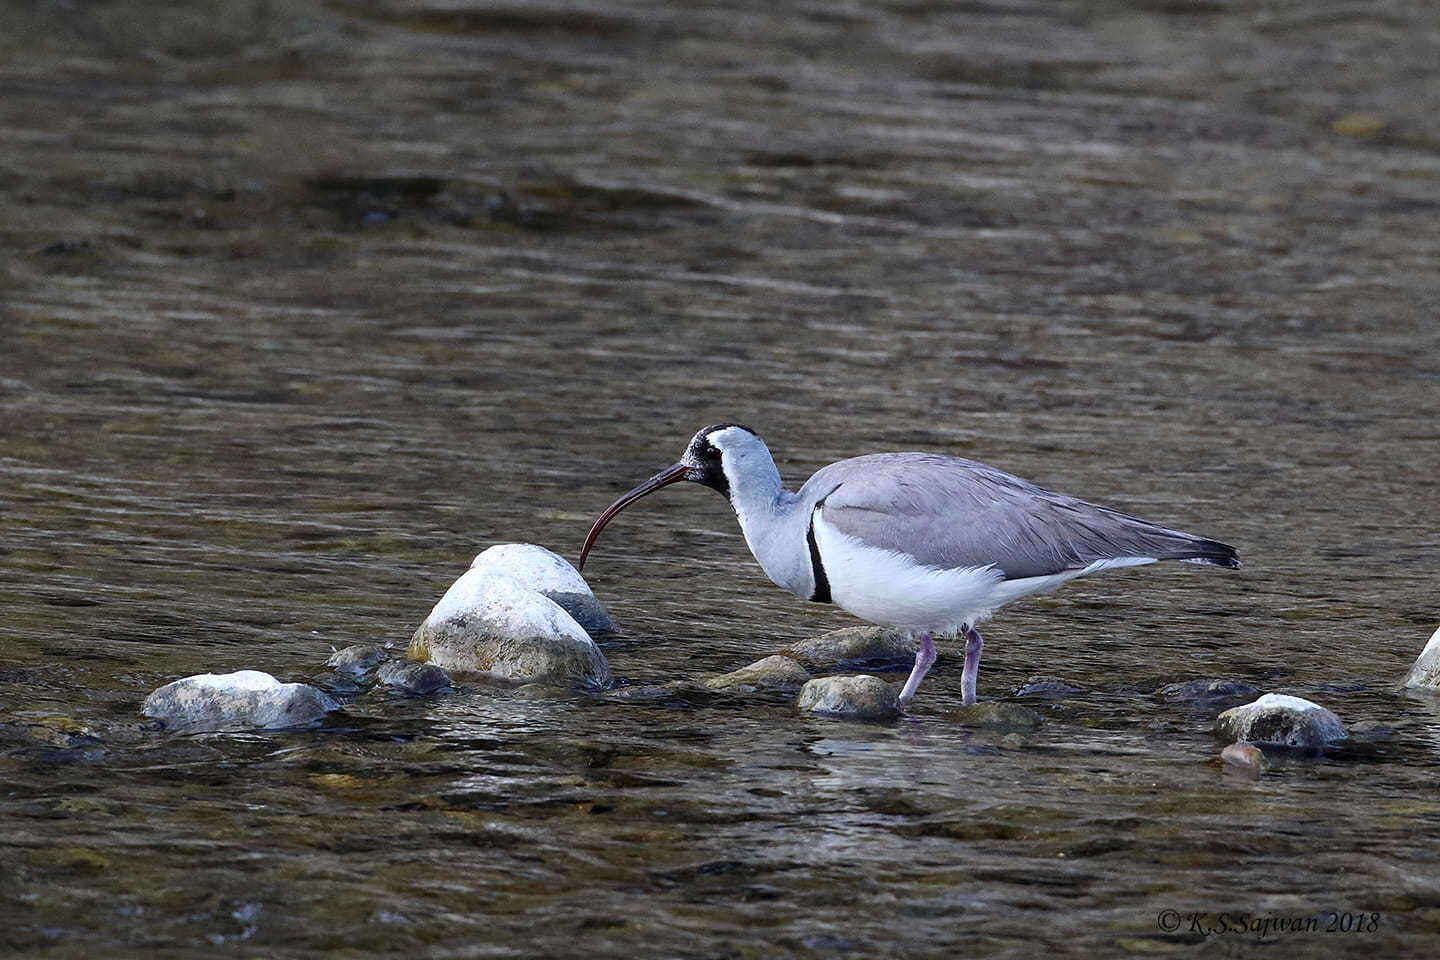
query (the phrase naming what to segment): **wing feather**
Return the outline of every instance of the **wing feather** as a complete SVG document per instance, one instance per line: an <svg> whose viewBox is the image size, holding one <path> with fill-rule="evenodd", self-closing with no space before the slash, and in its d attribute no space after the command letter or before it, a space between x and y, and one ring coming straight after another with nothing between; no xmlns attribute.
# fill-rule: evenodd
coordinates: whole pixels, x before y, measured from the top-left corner
<svg viewBox="0 0 1440 960"><path fill-rule="evenodd" d="M1051 575L1088 566L1095 561L1139 558L1191 560L1233 567L1240 565L1233 547L1153 524L1105 507L1049 491L985 464L956 457L912 453L872 455L839 462L817 472L798 494L822 505L826 521L838 530L874 546L906 554L925 565L944 569L995 566L1008 580Z"/></svg>

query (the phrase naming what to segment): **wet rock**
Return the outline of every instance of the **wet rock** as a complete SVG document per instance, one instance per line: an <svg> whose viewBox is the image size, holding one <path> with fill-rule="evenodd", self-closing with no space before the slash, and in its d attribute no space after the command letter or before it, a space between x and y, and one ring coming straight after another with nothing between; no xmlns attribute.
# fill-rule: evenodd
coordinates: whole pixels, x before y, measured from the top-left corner
<svg viewBox="0 0 1440 960"><path fill-rule="evenodd" d="M26 711L23 717L0 717L0 748L16 744L29 745L40 744L63 748L100 746L101 742L89 726L67 715Z"/></svg>
<svg viewBox="0 0 1440 960"><path fill-rule="evenodd" d="M1242 682L1220 679L1196 679L1188 681L1168 684L1158 691L1161 696L1168 700L1183 702L1203 702L1256 696L1259 692L1258 688Z"/></svg>
<svg viewBox="0 0 1440 960"><path fill-rule="evenodd" d="M1324 707L1302 698L1278 694L1267 694L1251 703L1224 711L1217 720L1217 731L1224 739L1307 749L1322 749L1328 744L1346 738L1346 730L1338 716Z"/></svg>
<svg viewBox="0 0 1440 960"><path fill-rule="evenodd" d="M203 674L180 679L154 690L143 702L141 712L145 715L162 721L167 730L183 732L286 728L308 725L340 706L336 701L315 687L299 683L282 683L270 674L251 669L227 674Z"/></svg>
<svg viewBox="0 0 1440 960"><path fill-rule="evenodd" d="M771 655L732 672L706 679L703 684L710 689L738 691L749 690L798 689L811 679L810 674L796 660L780 655Z"/></svg>
<svg viewBox="0 0 1440 960"><path fill-rule="evenodd" d="M451 684L451 678L445 670L430 663L419 663L412 661L393 660L383 663L377 672L377 679L379 683L400 693L414 695L429 695Z"/></svg>
<svg viewBox="0 0 1440 960"><path fill-rule="evenodd" d="M1037 676L1029 678L1016 690L1015 695L1021 697L1029 697L1053 699L1063 699L1084 692L1084 688L1058 677L1050 676Z"/></svg>
<svg viewBox="0 0 1440 960"><path fill-rule="evenodd" d="M966 725L1009 731L1033 730L1043 722L1039 712L1022 705L999 702L983 702L961 707L946 714L947 718Z"/></svg>
<svg viewBox="0 0 1440 960"><path fill-rule="evenodd" d="M797 703L800 710L848 717L858 719L879 719L893 717L899 713L898 694L900 688L874 676L861 675L857 676L835 676L809 680L801 689Z"/></svg>
<svg viewBox="0 0 1440 960"><path fill-rule="evenodd" d="M380 664L391 658L392 651L388 646L376 645L352 645L335 652L327 661L327 666L353 677L360 678L371 672Z"/></svg>
<svg viewBox="0 0 1440 960"><path fill-rule="evenodd" d="M491 575L506 576L554 601L589 633L614 631L613 621L580 573L561 556L536 544L511 543L493 546L475 556L470 568Z"/></svg>
<svg viewBox="0 0 1440 960"><path fill-rule="evenodd" d="M1402 681L1402 686L1406 688L1432 690L1440 691L1440 628L1436 629L1410 670Z"/></svg>
<svg viewBox="0 0 1440 960"><path fill-rule="evenodd" d="M1250 771L1259 772L1268 768L1269 764L1262 751L1252 743L1244 742L1238 742L1230 744L1223 748L1220 755L1223 763L1227 766Z"/></svg>
<svg viewBox="0 0 1440 960"><path fill-rule="evenodd" d="M521 682L580 682L601 686L608 678L608 668L602 652L582 627L554 601L508 577L495 575L491 570L472 568L452 585L413 636L407 656L412 660L431 663L446 670L487 674L497 679Z"/></svg>
<svg viewBox="0 0 1440 960"><path fill-rule="evenodd" d="M891 661L913 662L918 643L907 631L880 627L863 626L840 629L795 643L781 652L811 670L843 669Z"/></svg>

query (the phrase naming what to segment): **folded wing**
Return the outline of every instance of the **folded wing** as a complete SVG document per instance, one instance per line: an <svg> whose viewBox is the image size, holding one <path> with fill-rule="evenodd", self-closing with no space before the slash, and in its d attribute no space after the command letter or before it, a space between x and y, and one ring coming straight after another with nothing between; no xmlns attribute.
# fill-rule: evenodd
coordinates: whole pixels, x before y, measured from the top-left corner
<svg viewBox="0 0 1440 960"><path fill-rule="evenodd" d="M825 520L835 529L875 547L911 556L920 564L943 569L995 566L1008 580L1051 575L1086 567L1097 561L1133 559L1185 560L1235 568L1241 565L1235 550L1228 545L1143 521L1120 512L1046 490L985 464L959 458L915 453L873 455L839 462L817 472L799 493L823 504Z"/></svg>

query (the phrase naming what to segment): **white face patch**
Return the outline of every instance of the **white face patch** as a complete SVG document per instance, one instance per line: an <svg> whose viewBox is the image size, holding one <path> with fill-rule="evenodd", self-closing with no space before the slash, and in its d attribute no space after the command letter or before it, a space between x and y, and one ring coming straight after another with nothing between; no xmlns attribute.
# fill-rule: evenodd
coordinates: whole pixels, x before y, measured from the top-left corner
<svg viewBox="0 0 1440 960"><path fill-rule="evenodd" d="M742 427L732 425L707 433L704 438L706 443L720 453L721 467L728 480L740 469L736 458L743 456L744 452L760 442L758 436ZM763 443L759 444L763 450Z"/></svg>
<svg viewBox="0 0 1440 960"><path fill-rule="evenodd" d="M738 442L746 438L753 438L755 435L744 429L736 426L731 426L706 434L706 441L724 454L728 446L732 448Z"/></svg>

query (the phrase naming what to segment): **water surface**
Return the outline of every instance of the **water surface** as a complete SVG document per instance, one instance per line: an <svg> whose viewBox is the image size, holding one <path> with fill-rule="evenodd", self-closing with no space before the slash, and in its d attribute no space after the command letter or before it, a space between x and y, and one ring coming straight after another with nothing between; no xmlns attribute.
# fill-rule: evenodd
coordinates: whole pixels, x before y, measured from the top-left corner
<svg viewBox="0 0 1440 960"><path fill-rule="evenodd" d="M1393 689L1436 623L1440 452L1440 107L1433 60L1440 20L1426 5L1175 3L765 4L290 2L160 4L0 5L0 334L0 825L3 938L15 953L680 957L1232 954L1264 940L1333 956L1414 953L1440 932L1434 844L1440 701ZM980 697L1028 703L1044 720L1031 732L959 724L959 649L949 642L909 716L878 725L800 716L783 696L642 698L488 687L421 701L364 693L319 729L260 735L166 736L142 725L137 705L154 686L193 672L262 668L288 680L320 677L332 646L403 642L474 553L495 542L532 541L574 557L591 518L623 490L676 458L698 426L733 419L762 432L792 484L831 459L910 448L976 457L1046 485L1236 544L1247 566L1237 573L1175 565L1106 574L1006 610L989 625ZM801 604L763 579L721 498L691 487L652 497L609 527L586 570L623 629L604 648L622 689L731 669L850 619L833 608ZM1248 778L1220 767L1212 704L1173 703L1165 684L1215 676L1309 697L1393 734ZM1231 917L1364 917L1358 931L1200 935L1193 916ZM1060 676L1082 692L1053 701L1015 696L1036 675Z"/></svg>

